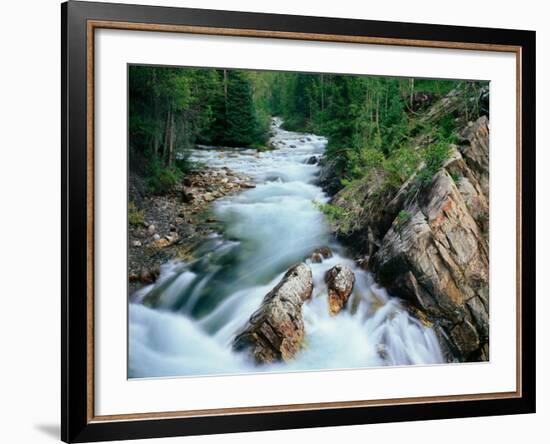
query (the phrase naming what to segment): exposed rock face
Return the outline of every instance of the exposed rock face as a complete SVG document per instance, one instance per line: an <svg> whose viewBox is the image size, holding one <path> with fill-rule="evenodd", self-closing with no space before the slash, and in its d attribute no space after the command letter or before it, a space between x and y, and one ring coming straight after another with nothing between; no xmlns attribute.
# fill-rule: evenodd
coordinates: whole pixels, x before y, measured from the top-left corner
<svg viewBox="0 0 550 444"><path fill-rule="evenodd" d="M485 115L473 122L456 121L465 126L456 145L450 145L448 158L429 183L421 182L415 173L396 192L384 195L383 177L379 177L380 172L372 171L367 180L359 181L336 192L330 203L345 210L347 216L344 226L335 221L333 228L338 237L359 255L361 266L374 272L377 280L393 294L406 300L434 326L449 360L471 361L488 359L489 316L489 247L488 240L489 218L489 120ZM452 93L430 106L424 117L427 122L452 114L464 104L460 94ZM330 173L330 167L322 160L321 178ZM417 143L420 151L430 142L423 140L420 133ZM321 181L327 192L331 193L330 183Z"/></svg>
<svg viewBox="0 0 550 444"><path fill-rule="evenodd" d="M310 267L304 263L299 263L289 269L277 286L266 295L260 307L251 317L247 324L236 336L233 343L234 350L248 350L250 354L258 364L269 363L275 361L292 359L300 348L304 337L304 327L301 310L302 304L311 297L313 286L313 279Z"/></svg>
<svg viewBox="0 0 550 444"><path fill-rule="evenodd" d="M336 163L327 159L326 157L322 157L318 163L321 167L317 181L320 186L330 194L336 193L342 186L340 182L340 178L336 171Z"/></svg>
<svg viewBox="0 0 550 444"><path fill-rule="evenodd" d="M488 217L488 120L483 116L463 133L463 140L467 143L457 149L453 147L450 158L425 189L413 200L405 203L408 220L395 219L383 239L371 262L379 280L393 293L406 299L424 311L435 321L441 337L447 343L450 353L462 360L484 359L487 353L483 352L488 341L489 272Z"/></svg>
<svg viewBox="0 0 550 444"><path fill-rule="evenodd" d="M331 315L336 315L342 310L347 302L355 284L355 276L352 270L348 267L344 265L338 264L326 272L325 281L327 283L328 293L329 311Z"/></svg>

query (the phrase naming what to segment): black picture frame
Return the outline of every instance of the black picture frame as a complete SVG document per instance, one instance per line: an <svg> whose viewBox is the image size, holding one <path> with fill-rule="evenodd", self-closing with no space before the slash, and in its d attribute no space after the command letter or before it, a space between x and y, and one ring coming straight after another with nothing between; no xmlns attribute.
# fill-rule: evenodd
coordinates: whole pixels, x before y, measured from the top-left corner
<svg viewBox="0 0 550 444"><path fill-rule="evenodd" d="M66 442L83 442L300 428L529 413L535 411L535 31L526 31L299 16L70 1L61 5L62 102L62 176L62 286L61 439ZM520 312L520 373L521 393L516 397L494 399L454 400L431 402L248 413L107 421L96 420L90 414L90 373L89 348L93 327L87 295L90 290L89 255L89 161L87 150L91 136L88 130L89 111L87 98L88 61L87 42L90 20L145 24L176 25L243 30L340 36L367 37L378 39L440 42L443 47L454 42L487 45L511 45L520 49L521 105L521 124L520 151L521 245L519 263L521 280L518 291L522 294Z"/></svg>

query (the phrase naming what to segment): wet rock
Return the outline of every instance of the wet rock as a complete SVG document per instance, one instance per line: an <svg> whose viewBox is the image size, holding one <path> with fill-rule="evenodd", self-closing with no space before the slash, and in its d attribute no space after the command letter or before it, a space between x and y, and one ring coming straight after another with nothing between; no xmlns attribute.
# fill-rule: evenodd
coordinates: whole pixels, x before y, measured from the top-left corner
<svg viewBox="0 0 550 444"><path fill-rule="evenodd" d="M248 182L239 183L241 188L251 189L256 187L256 185L252 183Z"/></svg>
<svg viewBox="0 0 550 444"><path fill-rule="evenodd" d="M314 263L322 263L323 259L331 258L333 255L332 250L328 247L320 247L314 251L310 257L311 262Z"/></svg>
<svg viewBox="0 0 550 444"><path fill-rule="evenodd" d="M336 315L342 310L347 302L355 284L355 276L352 270L348 267L344 265L338 264L326 272L325 277L325 282L327 283L328 293L329 311L331 315Z"/></svg>
<svg viewBox="0 0 550 444"><path fill-rule="evenodd" d="M378 343L377 345L376 343L376 349L378 354L380 358L384 360L388 359L389 355L386 345L382 343Z"/></svg>
<svg viewBox="0 0 550 444"><path fill-rule="evenodd" d="M142 269L139 276L139 280L143 283L148 284L152 283L157 279L160 274L160 267L157 266L149 269L145 268Z"/></svg>
<svg viewBox="0 0 550 444"><path fill-rule="evenodd" d="M157 239L153 242L153 246L158 249L166 248L167 247L173 244L179 240L179 236L177 232L171 232L171 234L166 236L162 238Z"/></svg>
<svg viewBox="0 0 550 444"><path fill-rule="evenodd" d="M311 157L307 159L306 164L311 165L315 165L317 164L319 160L317 156L311 156Z"/></svg>
<svg viewBox="0 0 550 444"><path fill-rule="evenodd" d="M321 254L319 253L315 253L314 251L310 257L311 262L314 263L322 263L322 259L323 259Z"/></svg>
<svg viewBox="0 0 550 444"><path fill-rule="evenodd" d="M292 359L301 347L304 337L304 326L301 309L303 303L312 296L313 284L313 279L310 267L304 263L300 263L290 268L278 284L265 296L261 305L250 318L247 324L236 336L233 343L233 349L240 351L247 350L257 364L262 364L276 361Z"/></svg>
<svg viewBox="0 0 550 444"><path fill-rule="evenodd" d="M318 185L322 187L328 194L333 195L339 191L342 187L341 181L339 176L337 172L337 164L335 160L330 160L325 156L320 158L318 163L320 167L319 175L317 181Z"/></svg>
<svg viewBox="0 0 550 444"><path fill-rule="evenodd" d="M183 203L188 203L186 204L192 203L195 199L195 197L192 192L190 192L186 190L184 190L181 194L181 199Z"/></svg>

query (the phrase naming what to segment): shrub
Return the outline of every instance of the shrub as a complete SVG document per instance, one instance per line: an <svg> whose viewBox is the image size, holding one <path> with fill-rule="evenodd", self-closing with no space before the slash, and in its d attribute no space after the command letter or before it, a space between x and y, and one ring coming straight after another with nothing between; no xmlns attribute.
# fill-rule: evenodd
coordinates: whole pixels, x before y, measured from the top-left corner
<svg viewBox="0 0 550 444"><path fill-rule="evenodd" d="M152 193L162 194L168 192L179 182L183 179L183 172L176 166L166 167L160 166L159 162L153 162L151 166L151 172L148 178L148 184L149 188Z"/></svg>
<svg viewBox="0 0 550 444"><path fill-rule="evenodd" d="M138 209L138 208L134 202L129 202L128 207L128 223L131 225L136 226L140 226L144 224L144 214L143 210Z"/></svg>
<svg viewBox="0 0 550 444"><path fill-rule="evenodd" d="M401 210L398 214L397 218L398 218L399 223L403 224L407 222L412 217L410 213L406 210Z"/></svg>
<svg viewBox="0 0 550 444"><path fill-rule="evenodd" d="M372 169L380 168L384 160L384 156L382 152L374 148L364 147L357 152L355 151L351 151L347 153L347 161L349 176L353 178L361 178L367 176Z"/></svg>
<svg viewBox="0 0 550 444"><path fill-rule="evenodd" d="M411 146L403 146L392 153L390 157L384 161L383 166L388 175L387 178L388 184L392 187L396 189L400 187L415 171L419 162L419 157L416 151Z"/></svg>
<svg viewBox="0 0 550 444"><path fill-rule="evenodd" d="M339 206L327 203L321 203L314 201L314 205L325 215L330 223L337 226L339 231L345 234L350 231L353 217L351 216L351 212L349 212L345 209Z"/></svg>
<svg viewBox="0 0 550 444"><path fill-rule="evenodd" d="M445 140L428 146L425 150L423 154L425 165L421 172L419 174L420 180L425 184L431 183L433 177L442 166L449 154L449 143Z"/></svg>

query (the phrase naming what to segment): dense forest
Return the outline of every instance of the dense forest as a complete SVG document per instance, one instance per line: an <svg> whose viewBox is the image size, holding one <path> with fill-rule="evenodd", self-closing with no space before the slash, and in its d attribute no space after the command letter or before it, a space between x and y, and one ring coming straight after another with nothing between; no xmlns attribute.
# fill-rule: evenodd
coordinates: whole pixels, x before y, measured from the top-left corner
<svg viewBox="0 0 550 444"><path fill-rule="evenodd" d="M480 104L479 97L483 92L483 83L476 82L317 74L265 72L213 69L172 68L134 65L129 68L129 103L130 165L131 171L145 178L151 192L165 192L194 166L187 159L187 152L197 144L268 149L270 116L283 117L285 129L314 133L326 136L329 142L325 160L334 164L333 172L341 180L333 186L337 189L365 176L374 174L390 188L396 190L423 161L427 165L423 173L428 179L446 157L446 146L457 138L457 115L466 114L466 120L471 120L488 111L474 108L469 103ZM423 118L426 105L454 90L462 97L463 109L430 119ZM421 152L417 149L419 135L429 138L426 149Z"/></svg>

